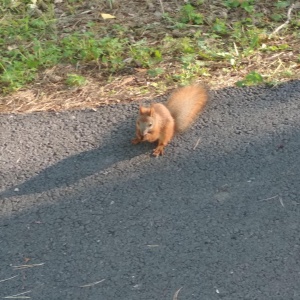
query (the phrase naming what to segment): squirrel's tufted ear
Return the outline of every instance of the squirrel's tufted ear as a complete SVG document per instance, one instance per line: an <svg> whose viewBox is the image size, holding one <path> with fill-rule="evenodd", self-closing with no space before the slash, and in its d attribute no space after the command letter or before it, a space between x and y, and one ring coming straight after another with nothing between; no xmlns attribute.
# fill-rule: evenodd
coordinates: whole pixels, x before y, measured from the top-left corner
<svg viewBox="0 0 300 300"><path fill-rule="evenodd" d="M139 112L140 114L144 114L145 112L145 106L144 108L141 104L139 107Z"/></svg>
<svg viewBox="0 0 300 300"><path fill-rule="evenodd" d="M151 106L150 108L142 106L141 107L140 105L139 110L140 115L153 116L154 110L155 109Z"/></svg>

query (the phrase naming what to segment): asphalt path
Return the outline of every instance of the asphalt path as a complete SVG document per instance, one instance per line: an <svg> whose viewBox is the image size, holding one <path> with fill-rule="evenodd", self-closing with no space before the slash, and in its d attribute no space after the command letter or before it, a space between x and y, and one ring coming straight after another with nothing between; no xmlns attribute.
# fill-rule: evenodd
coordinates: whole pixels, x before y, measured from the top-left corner
<svg viewBox="0 0 300 300"><path fill-rule="evenodd" d="M13 298L60 300L76 299L101 300L152 300L271 299L300 299L300 111L300 81L292 81L273 88L229 88L213 92L206 110L189 131L173 140L162 157L155 158L150 155L154 144L131 145L130 141L134 134L134 123L138 104L128 104L104 107L94 111L54 113L37 113L26 115L0 115L0 132L0 298L22 294Z"/></svg>

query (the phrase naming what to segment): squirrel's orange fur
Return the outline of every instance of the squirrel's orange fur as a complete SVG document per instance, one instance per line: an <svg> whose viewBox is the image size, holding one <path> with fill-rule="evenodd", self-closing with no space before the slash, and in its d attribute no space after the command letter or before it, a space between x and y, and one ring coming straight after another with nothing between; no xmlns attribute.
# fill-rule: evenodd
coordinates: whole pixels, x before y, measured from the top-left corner
<svg viewBox="0 0 300 300"><path fill-rule="evenodd" d="M136 122L136 137L132 141L133 145L144 141L153 142L158 141L158 145L153 153L156 156L162 155L165 147L171 140L175 133L181 133L187 129L194 121L206 104L208 97L207 89L200 85L192 85L190 86L182 87L177 90L171 95L166 104L156 103L151 105L150 108L140 106L139 115Z"/></svg>

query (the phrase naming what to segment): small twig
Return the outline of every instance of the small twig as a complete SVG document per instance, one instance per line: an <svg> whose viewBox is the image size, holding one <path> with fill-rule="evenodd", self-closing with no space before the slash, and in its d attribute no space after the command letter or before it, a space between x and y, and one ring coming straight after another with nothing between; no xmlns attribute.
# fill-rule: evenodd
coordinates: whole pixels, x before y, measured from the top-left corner
<svg viewBox="0 0 300 300"><path fill-rule="evenodd" d="M32 297L25 296L21 296L27 294L31 292L31 290L28 291L20 293L10 296L3 297L3 299L28 299Z"/></svg>
<svg viewBox="0 0 300 300"><path fill-rule="evenodd" d="M90 287L100 283L106 280L104 279L101 280L93 283L92 283L80 286L78 286L82 288L89 287Z"/></svg>
<svg viewBox="0 0 300 300"><path fill-rule="evenodd" d="M282 66L282 62L280 59L280 62L275 70L274 72L273 70L273 74L277 74L276 73L280 68Z"/></svg>
<svg viewBox="0 0 300 300"><path fill-rule="evenodd" d="M24 265L15 266L11 266L16 270L20 270L24 269L31 268L44 265L44 263L42 263L38 264Z"/></svg>
<svg viewBox="0 0 300 300"><path fill-rule="evenodd" d="M295 3L293 3L288 10L287 17L287 18L286 22L281 25L274 30L269 36L269 39L276 33L289 23L291 19L291 13L295 6Z"/></svg>
<svg viewBox="0 0 300 300"><path fill-rule="evenodd" d="M81 15L90 13L91 12L93 11L91 10L86 10L88 11L84 11L80 13Z"/></svg>
<svg viewBox="0 0 300 300"><path fill-rule="evenodd" d="M164 7L162 1L163 0L159 0L161 7L163 15L164 13L165 15Z"/></svg>
<svg viewBox="0 0 300 300"><path fill-rule="evenodd" d="M185 27L189 27L200 28L203 26L201 25L187 24L185 24ZM175 25L173 26L167 26L168 29L172 29L177 27Z"/></svg>
<svg viewBox="0 0 300 300"><path fill-rule="evenodd" d="M237 56L239 56L239 53L235 42L233 42L235 51Z"/></svg>
<svg viewBox="0 0 300 300"><path fill-rule="evenodd" d="M262 201L266 201L274 199L279 196L277 195L267 198L259 200L261 202Z"/></svg>
<svg viewBox="0 0 300 300"><path fill-rule="evenodd" d="M6 296L8 297L3 297L3 299L31 299L31 297L27 296Z"/></svg>
<svg viewBox="0 0 300 300"><path fill-rule="evenodd" d="M20 275L16 275L12 277L6 279L0 280L0 283L3 282L10 280Z"/></svg>
<svg viewBox="0 0 300 300"><path fill-rule="evenodd" d="M199 138L196 143L194 147L193 148L194 151L198 145L200 141L200 138Z"/></svg>
<svg viewBox="0 0 300 300"><path fill-rule="evenodd" d="M259 202L264 201L272 200L278 197L281 205L283 206L281 207L285 207L285 206L281 197L278 196L280 195L276 195L265 199L258 200Z"/></svg>
<svg viewBox="0 0 300 300"><path fill-rule="evenodd" d="M113 0L108 0L108 2L111 10L112 8L113 10Z"/></svg>
<svg viewBox="0 0 300 300"><path fill-rule="evenodd" d="M265 58L265 60L272 60L277 57L282 55L283 54L285 53L281 52L276 54L275 54L271 56Z"/></svg>
<svg viewBox="0 0 300 300"><path fill-rule="evenodd" d="M173 300L177 300L178 295L180 291L182 288L182 287L176 291L173 297Z"/></svg>
<svg viewBox="0 0 300 300"><path fill-rule="evenodd" d="M279 200L283 208L284 206L285 208L283 201L281 197L279 197Z"/></svg>

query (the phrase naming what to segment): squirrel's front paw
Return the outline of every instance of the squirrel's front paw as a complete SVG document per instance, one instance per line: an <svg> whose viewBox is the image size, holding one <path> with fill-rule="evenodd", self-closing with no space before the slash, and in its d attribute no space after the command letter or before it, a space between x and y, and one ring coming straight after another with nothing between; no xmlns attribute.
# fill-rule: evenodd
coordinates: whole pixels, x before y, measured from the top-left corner
<svg viewBox="0 0 300 300"><path fill-rule="evenodd" d="M141 139L137 137L133 139L132 138L131 143L135 145L136 144L140 143L141 141Z"/></svg>
<svg viewBox="0 0 300 300"><path fill-rule="evenodd" d="M164 151L164 146L158 146L158 147L154 149L153 154L153 155L157 157L157 156L162 155L163 155Z"/></svg>

